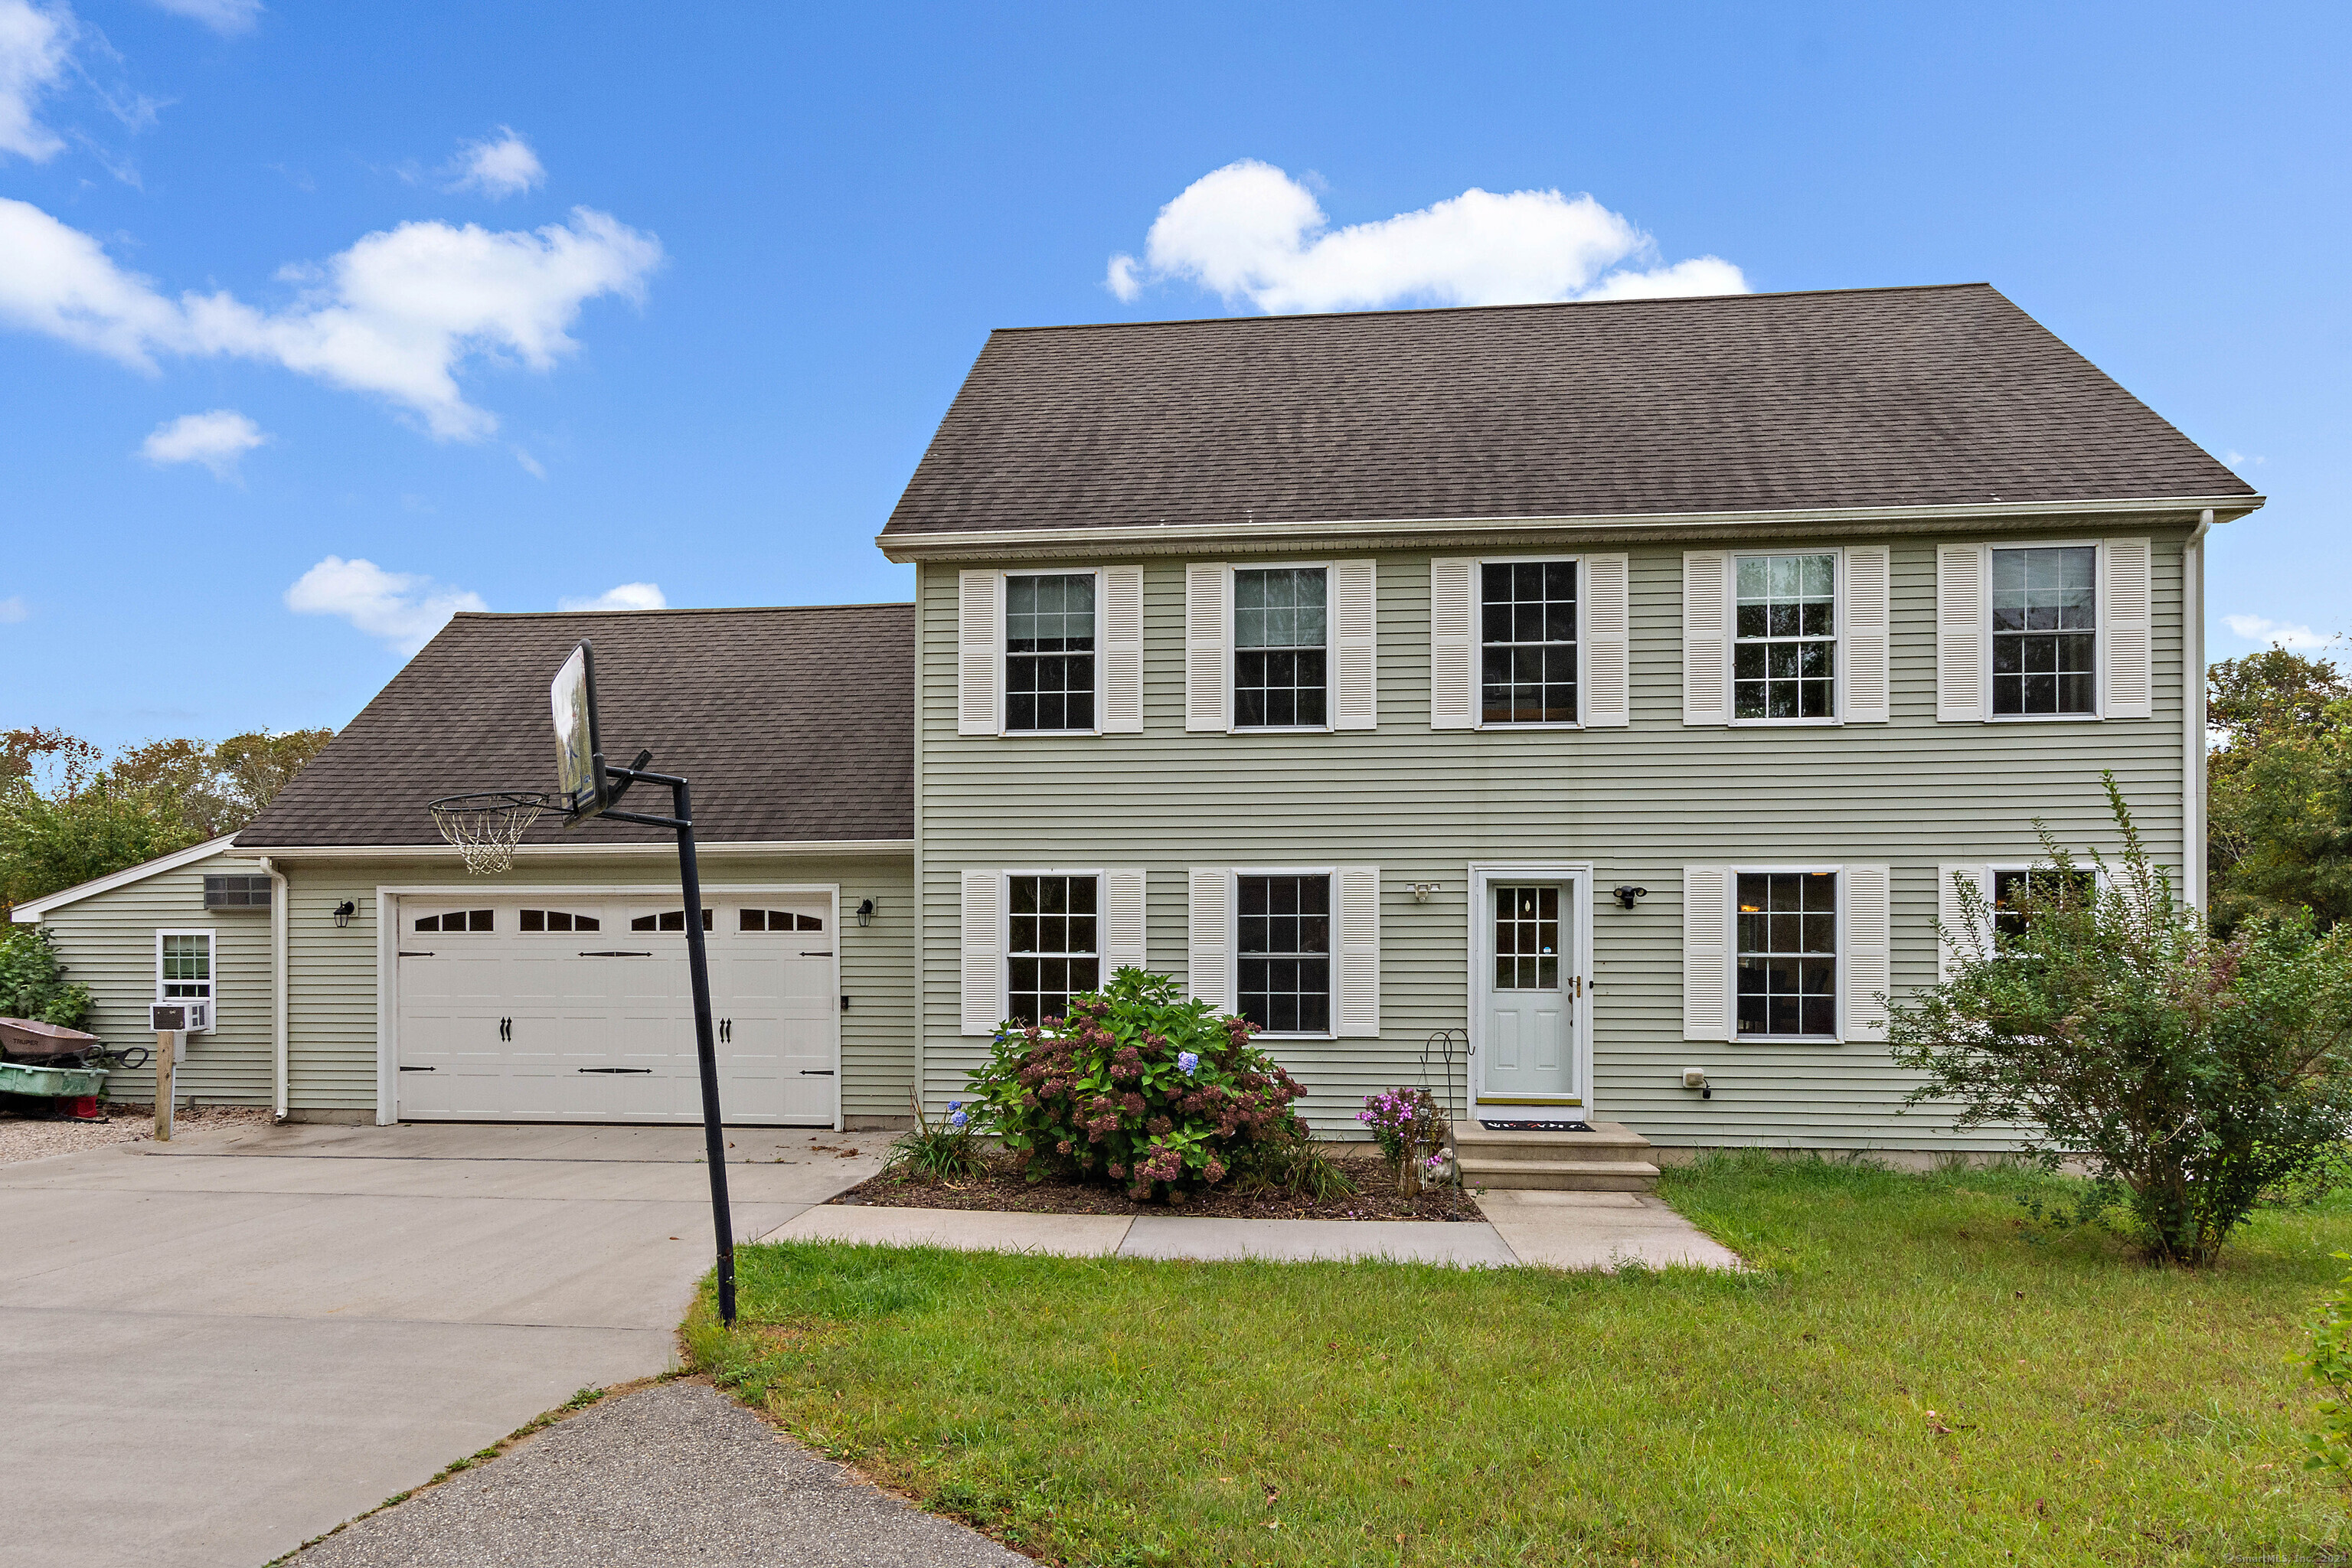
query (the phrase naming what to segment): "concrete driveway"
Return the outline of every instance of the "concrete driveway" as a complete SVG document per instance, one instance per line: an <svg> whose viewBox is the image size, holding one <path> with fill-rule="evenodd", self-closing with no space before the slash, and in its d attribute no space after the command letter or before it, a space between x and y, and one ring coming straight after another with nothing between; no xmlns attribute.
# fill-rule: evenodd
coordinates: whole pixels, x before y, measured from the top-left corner
<svg viewBox="0 0 2352 1568"><path fill-rule="evenodd" d="M0 1476L11 1477L0 1563L57 1568L130 1563L254 1568L491 1442L581 1388L662 1373L675 1362L674 1330L712 1252L700 1129L439 1125L236 1129L0 1166ZM738 1239L761 1235L877 1170L889 1135L730 1129L730 1175Z"/></svg>

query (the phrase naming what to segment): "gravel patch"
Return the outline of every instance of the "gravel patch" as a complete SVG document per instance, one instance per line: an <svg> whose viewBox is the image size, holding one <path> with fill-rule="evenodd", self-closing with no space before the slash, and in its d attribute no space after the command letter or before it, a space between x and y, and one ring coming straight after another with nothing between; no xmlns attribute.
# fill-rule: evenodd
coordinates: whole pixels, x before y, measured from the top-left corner
<svg viewBox="0 0 2352 1568"><path fill-rule="evenodd" d="M609 1398L490 1461L364 1519L285 1561L304 1568L475 1568L488 1564L529 1564L540 1568L659 1568L675 1563L713 1568L1024 1568L1030 1562L962 1525L923 1512L775 1433L746 1409L705 1385L680 1381Z"/></svg>
<svg viewBox="0 0 2352 1568"><path fill-rule="evenodd" d="M103 1120L43 1119L0 1111L0 1163L43 1158L107 1145L152 1140L153 1129L152 1106L109 1101ZM266 1108L214 1106L181 1110L174 1119L176 1130L209 1130L241 1123L267 1126L271 1115Z"/></svg>

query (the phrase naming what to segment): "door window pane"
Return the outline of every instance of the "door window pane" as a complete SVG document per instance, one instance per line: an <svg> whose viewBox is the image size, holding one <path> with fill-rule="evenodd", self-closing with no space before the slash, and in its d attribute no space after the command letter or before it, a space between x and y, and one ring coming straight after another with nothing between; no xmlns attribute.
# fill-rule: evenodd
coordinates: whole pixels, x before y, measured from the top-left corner
<svg viewBox="0 0 2352 1568"><path fill-rule="evenodd" d="M1738 879L1738 1028L1739 1035L1835 1037L1837 1030L1836 989L1836 876L1832 873L1742 873Z"/></svg>
<svg viewBox="0 0 2352 1568"><path fill-rule="evenodd" d="M1992 697L1995 714L2093 713L2096 710L2095 666L2096 638L2095 546L1993 550L1992 644Z"/></svg>
<svg viewBox="0 0 2352 1568"><path fill-rule="evenodd" d="M1008 1016L1015 1024L1038 1025L1067 1016L1071 997L1099 990L1097 879L1088 876L1017 876L1009 878Z"/></svg>
<svg viewBox="0 0 2352 1568"><path fill-rule="evenodd" d="M1482 569L1482 721L1486 723L1573 723L1577 719L1576 566L1572 562L1486 563Z"/></svg>
<svg viewBox="0 0 2352 1568"><path fill-rule="evenodd" d="M1326 721L1326 574L1323 568L1245 569L1234 573L1235 622L1234 724L1238 728L1324 727Z"/></svg>
<svg viewBox="0 0 2352 1568"><path fill-rule="evenodd" d="M1495 889L1495 985L1497 990L1558 990L1559 986L1559 889L1553 887L1499 887Z"/></svg>
<svg viewBox="0 0 2352 1568"><path fill-rule="evenodd" d="M677 910L637 917L632 920L631 930L637 931L668 931L684 932L686 929L685 910ZM714 911L707 905L702 911L701 926L707 933L714 930Z"/></svg>
<svg viewBox="0 0 2352 1568"><path fill-rule="evenodd" d="M1095 580L1091 573L1062 575L1013 575L1007 580L1005 727L1012 731L1090 731L1094 728L1095 633Z"/></svg>
<svg viewBox="0 0 2352 1568"><path fill-rule="evenodd" d="M1734 652L1734 715L1740 719L1825 719L1833 717L1836 640L1835 555L1822 553L1738 557Z"/></svg>
<svg viewBox="0 0 2352 1568"><path fill-rule="evenodd" d="M560 910L525 908L520 911L519 929L526 932L595 931L601 929L601 918Z"/></svg>
<svg viewBox="0 0 2352 1568"><path fill-rule="evenodd" d="M1318 1034L1329 1032L1331 931L1328 877L1320 875L1244 876L1238 879L1238 972L1241 1015L1270 1033Z"/></svg>

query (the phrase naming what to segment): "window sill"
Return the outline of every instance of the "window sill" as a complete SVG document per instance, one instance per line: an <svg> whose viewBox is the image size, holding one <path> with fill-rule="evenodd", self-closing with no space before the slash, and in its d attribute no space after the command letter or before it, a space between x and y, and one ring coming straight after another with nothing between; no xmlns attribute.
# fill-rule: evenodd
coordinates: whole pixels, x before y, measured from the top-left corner
<svg viewBox="0 0 2352 1568"><path fill-rule="evenodd" d="M1076 729L1066 730L999 731L996 738L1091 738L1099 736L1105 732L1098 729Z"/></svg>
<svg viewBox="0 0 2352 1568"><path fill-rule="evenodd" d="M1983 721L1991 723L2103 722L2104 716L2098 712L2067 713L2053 713L1987 714Z"/></svg>
<svg viewBox="0 0 2352 1568"><path fill-rule="evenodd" d="M1728 727L1748 728L1790 728L1809 727L1819 728L1840 727L1843 722L1843 718L1818 718L1775 719L1769 718L1734 718L1728 721Z"/></svg>
<svg viewBox="0 0 2352 1568"><path fill-rule="evenodd" d="M1580 721L1554 722L1480 721L1472 727L1481 731L1577 731L1587 727Z"/></svg>
<svg viewBox="0 0 2352 1568"><path fill-rule="evenodd" d="M1314 726L1231 726L1226 732L1231 735L1291 734L1321 734L1337 732L1332 725Z"/></svg>
<svg viewBox="0 0 2352 1568"><path fill-rule="evenodd" d="M1845 1043L1843 1035L1821 1036L1801 1035L1797 1036L1733 1035L1728 1043L1736 1045L1790 1045L1837 1046Z"/></svg>
<svg viewBox="0 0 2352 1568"><path fill-rule="evenodd" d="M1267 1031L1260 1031L1251 1036L1253 1039L1285 1041L1300 1041L1323 1042L1335 1041L1339 1037L1332 1033L1277 1033Z"/></svg>

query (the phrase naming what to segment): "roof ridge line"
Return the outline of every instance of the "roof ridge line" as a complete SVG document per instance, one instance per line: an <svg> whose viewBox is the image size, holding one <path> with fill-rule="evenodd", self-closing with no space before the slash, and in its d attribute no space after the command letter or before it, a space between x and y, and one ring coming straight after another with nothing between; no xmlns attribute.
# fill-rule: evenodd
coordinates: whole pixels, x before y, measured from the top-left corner
<svg viewBox="0 0 2352 1568"><path fill-rule="evenodd" d="M588 616L614 616L635 618L672 616L719 615L758 615L853 609L913 607L914 600L853 602L820 605L722 606L669 606L649 610L562 610L530 612L457 611L452 619L511 619L573 617Z"/></svg>

